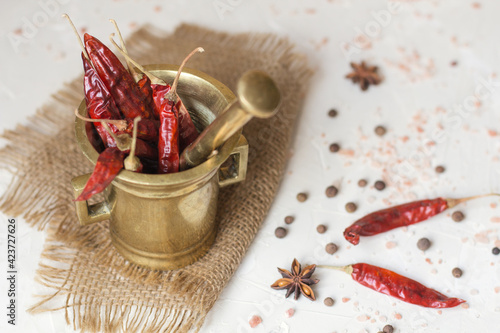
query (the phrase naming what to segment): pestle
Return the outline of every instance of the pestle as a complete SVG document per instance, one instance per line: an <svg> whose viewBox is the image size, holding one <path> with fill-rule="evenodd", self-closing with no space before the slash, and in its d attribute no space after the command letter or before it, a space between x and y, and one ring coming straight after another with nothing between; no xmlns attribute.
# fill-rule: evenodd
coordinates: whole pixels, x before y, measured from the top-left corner
<svg viewBox="0 0 500 333"><path fill-rule="evenodd" d="M263 118L268 118L272 116L277 112L281 99L280 92L274 81L263 71L252 70L242 75L238 81L236 91L238 99L232 103L210 124L202 131L195 141L185 148L180 157L180 170L184 170L198 165L205 161L212 152L246 124L252 117Z"/></svg>

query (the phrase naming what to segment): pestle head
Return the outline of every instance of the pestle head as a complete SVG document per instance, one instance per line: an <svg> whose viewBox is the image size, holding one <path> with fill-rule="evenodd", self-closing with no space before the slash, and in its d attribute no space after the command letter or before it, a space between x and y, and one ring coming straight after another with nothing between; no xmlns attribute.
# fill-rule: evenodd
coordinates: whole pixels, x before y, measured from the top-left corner
<svg viewBox="0 0 500 333"><path fill-rule="evenodd" d="M256 70L252 70L243 74L237 83L237 94L242 108L253 116L259 118L268 118L272 116L277 112L281 99L281 95L277 86L270 76L264 72Z"/></svg>

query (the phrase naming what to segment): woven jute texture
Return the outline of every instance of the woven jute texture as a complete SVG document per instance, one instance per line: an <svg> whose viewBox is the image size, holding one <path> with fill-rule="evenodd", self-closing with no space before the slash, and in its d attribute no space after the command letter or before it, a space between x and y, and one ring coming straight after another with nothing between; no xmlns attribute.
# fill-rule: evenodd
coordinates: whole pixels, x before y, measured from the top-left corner
<svg viewBox="0 0 500 333"><path fill-rule="evenodd" d="M234 273L265 218L276 194L284 171L296 118L311 74L305 59L293 51L293 46L286 40L267 34L229 34L216 32L192 25L181 25L170 35L150 26L143 26L126 41L129 54L142 64L162 63L179 64L188 52L198 46L204 46L206 53L191 58L189 67L201 70L221 81L233 90L237 79L248 69L258 69L268 72L276 81L282 92L283 102L279 112L275 117L265 120L253 120L243 129L250 147L247 181L222 189L220 194L218 212L219 229L215 243L207 254L194 264L178 270L160 272L141 268L124 260L110 242L107 221L83 227L77 221L70 182L73 177L93 171L92 166L77 148L74 136L73 111L83 97L82 78L78 78L53 95L50 101L38 111L28 124L2 134L10 143L0 151L0 166L9 170L14 174L12 182L0 201L0 209L10 216L22 216L33 226L47 231L47 239L38 270L37 281L53 290L30 308L31 313L46 311L65 311L67 323L84 332L186 332L199 330L207 314Z"/></svg>

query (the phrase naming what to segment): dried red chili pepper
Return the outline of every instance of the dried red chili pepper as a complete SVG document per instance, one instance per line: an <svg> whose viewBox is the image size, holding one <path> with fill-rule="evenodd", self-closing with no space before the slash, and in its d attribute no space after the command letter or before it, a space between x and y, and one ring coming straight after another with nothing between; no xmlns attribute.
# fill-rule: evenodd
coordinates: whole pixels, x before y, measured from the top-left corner
<svg viewBox="0 0 500 333"><path fill-rule="evenodd" d="M137 134L139 139L145 140L151 142L157 142L158 138L158 132L157 125L154 120L145 119L140 121L137 125ZM123 131L131 136L135 126L133 121L127 119L127 128Z"/></svg>
<svg viewBox="0 0 500 333"><path fill-rule="evenodd" d="M356 221L344 231L344 236L346 240L355 245L359 243L360 236L370 236L385 232L399 227L406 226L424 221L438 214L463 202L478 198L497 194L486 194L477 196L459 199L439 198L428 200L422 200L408 203L381 210L367 215Z"/></svg>
<svg viewBox="0 0 500 333"><path fill-rule="evenodd" d="M151 85L152 89L153 104L154 104L153 110L155 117L155 118L159 119L160 117L161 110L162 106L164 103L164 98L167 93L171 90L171 86L167 84L166 85L153 84Z"/></svg>
<svg viewBox="0 0 500 333"><path fill-rule="evenodd" d="M340 267L334 266L319 265L316 267L341 270L351 275L352 278L359 283L378 292L388 295L409 303L432 308L447 308L454 307L467 301L457 298L450 298L445 295L427 287L416 281L398 274L392 271L382 268L364 263L358 263L352 265Z"/></svg>
<svg viewBox="0 0 500 333"><path fill-rule="evenodd" d="M136 147L136 152L135 154L139 157L155 160L158 158L158 151L145 141L138 138L137 140Z"/></svg>
<svg viewBox="0 0 500 333"><path fill-rule="evenodd" d="M108 89L121 112L125 118L132 119L140 115L142 119L151 119L152 115L146 102L146 97L143 93L130 74L112 51L96 38L86 33L84 36L85 47L94 66L99 76Z"/></svg>
<svg viewBox="0 0 500 333"><path fill-rule="evenodd" d="M187 109L179 97L175 107L178 111L178 118L180 133L179 132L180 149L180 153L188 146L197 138L199 134L189 114Z"/></svg>
<svg viewBox="0 0 500 333"><path fill-rule="evenodd" d="M106 130L106 131L113 141L113 147L117 147L124 152L129 153L132 140L132 136L125 131L114 131L108 126L112 123L120 124L125 123L124 128L127 122L128 121L124 120L92 119L81 116L78 112L78 110L75 110L75 115L79 118L85 121L90 122L99 122ZM137 138L136 145L136 155L146 159L156 160L158 156L158 151L150 145L145 141L141 139Z"/></svg>
<svg viewBox="0 0 500 333"><path fill-rule="evenodd" d="M144 95L145 97L145 102L149 107L150 111L154 109L153 92L151 84L151 81L144 73L142 77L137 83L139 87L139 88Z"/></svg>
<svg viewBox="0 0 500 333"><path fill-rule="evenodd" d="M101 192L108 186L123 167L123 162L126 154L116 147L108 147L99 155L94 169L82 192L75 201L88 200L93 195Z"/></svg>
<svg viewBox="0 0 500 333"><path fill-rule="evenodd" d="M180 152L195 140L199 134L185 106L179 97L173 108L174 113L178 115L179 139ZM157 106L164 102L159 102L164 99L168 99L167 95L171 92L172 89L170 85L160 85L152 84L153 93L153 97L155 106L154 110L155 116L160 113Z"/></svg>
<svg viewBox="0 0 500 333"><path fill-rule="evenodd" d="M164 99L161 106L160 119L159 139L158 144L158 172L159 174L178 172L179 168L178 121L177 116L175 113L173 102Z"/></svg>
<svg viewBox="0 0 500 333"><path fill-rule="evenodd" d="M184 67L187 62L195 53L200 52L204 52L204 48L198 47L190 52L183 61L179 67L178 71L172 85L171 89L165 94L165 98L171 101L175 104L176 113L178 116L180 150L181 152L196 139L199 133L196 129L187 109L180 98L177 93L177 87L181 73Z"/></svg>
<svg viewBox="0 0 500 333"><path fill-rule="evenodd" d="M84 77L84 88L86 105L89 116L93 119L106 119L117 120L121 119L120 113L107 89L98 75L89 62L82 53L83 66L85 74ZM94 123L94 125L106 148L107 147L115 147L116 145L114 140L107 131L103 128L101 123ZM115 125L110 125L111 130L116 134L118 130Z"/></svg>
<svg viewBox="0 0 500 333"><path fill-rule="evenodd" d="M100 152L104 150L105 148L103 142L94 125L95 124L89 123L91 122L86 122L85 125L85 130L87 134L87 137L92 146L94 147L96 151Z"/></svg>

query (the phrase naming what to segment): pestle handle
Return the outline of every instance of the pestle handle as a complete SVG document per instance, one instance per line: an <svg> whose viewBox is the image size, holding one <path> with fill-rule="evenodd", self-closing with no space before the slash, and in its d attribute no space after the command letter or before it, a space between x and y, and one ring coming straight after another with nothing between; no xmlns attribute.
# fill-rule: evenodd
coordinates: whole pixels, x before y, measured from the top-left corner
<svg viewBox="0 0 500 333"><path fill-rule="evenodd" d="M254 117L261 118L268 118L272 116L277 112L281 98L280 92L274 81L265 72L254 70L244 73L237 83L237 100L226 107L224 111L218 115L216 119L200 133L196 140L183 151L180 157L180 169L184 170L203 163L211 153L245 125L248 121Z"/></svg>

